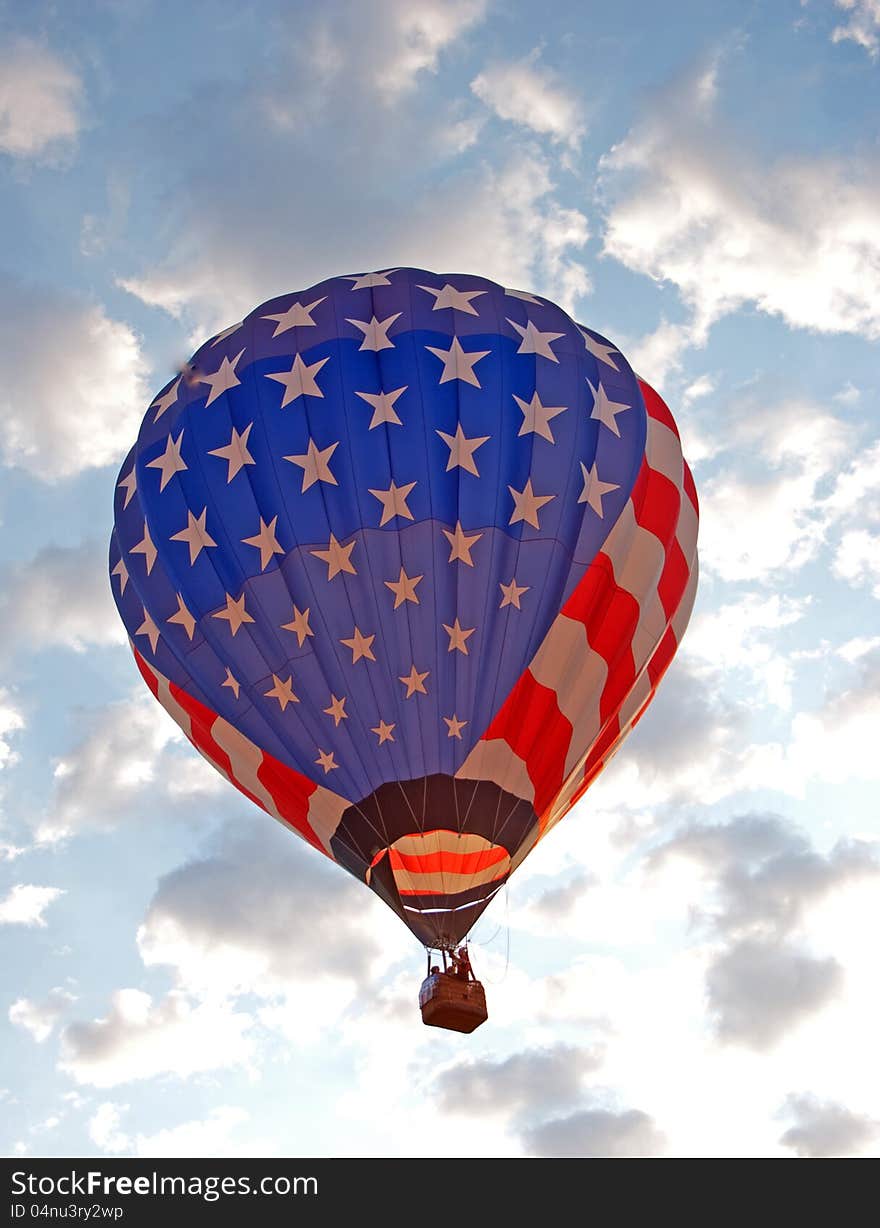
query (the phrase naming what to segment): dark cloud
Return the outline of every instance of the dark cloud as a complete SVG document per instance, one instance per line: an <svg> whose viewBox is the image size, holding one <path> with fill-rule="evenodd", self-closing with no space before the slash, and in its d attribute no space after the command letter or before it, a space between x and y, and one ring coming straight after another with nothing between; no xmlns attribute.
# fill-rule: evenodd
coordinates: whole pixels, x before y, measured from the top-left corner
<svg viewBox="0 0 880 1228"><path fill-rule="evenodd" d="M266 816L254 815L252 822L222 829L206 856L192 860L161 878L139 933L139 945L148 963L173 962L177 957L183 966L229 952L238 967L251 956L256 974L269 982L289 982L308 977L340 976L357 981L365 979L379 950L375 940L364 934L363 912L372 903L367 891L344 872Z"/></svg>
<svg viewBox="0 0 880 1228"><path fill-rule="evenodd" d="M541 893L531 904L530 908L543 919L551 922L560 921L569 917L584 893L599 882L591 872L584 871L577 874L567 882L558 886L551 886Z"/></svg>
<svg viewBox="0 0 880 1228"><path fill-rule="evenodd" d="M827 1004L843 986L843 968L833 957L818 958L789 944L771 940L745 939L728 948L711 963L706 976L708 1003L720 1040L745 1044L757 1049L769 1048L800 1022Z"/></svg>
<svg viewBox="0 0 880 1228"><path fill-rule="evenodd" d="M880 1122L867 1116L856 1113L837 1103L821 1100L811 1095L791 1094L786 1101L782 1112L794 1122L780 1137L780 1142L793 1150L800 1156L809 1158L838 1157L860 1152L880 1134Z"/></svg>
<svg viewBox="0 0 880 1228"><path fill-rule="evenodd" d="M26 646L34 650L60 645L78 650L107 643L123 643L125 638L111 595L107 575L107 548L105 542L89 541L74 547L47 546L26 562L11 565L0 575L0 623L5 628L0 652L7 660L19 648Z"/></svg>
<svg viewBox="0 0 880 1228"><path fill-rule="evenodd" d="M815 956L798 937L810 908L834 890L878 873L878 861L870 843L855 840L838 842L826 855L817 851L807 837L792 824L774 814L745 814L725 824L691 823L654 852L648 863L657 868L673 857L682 857L701 865L710 877L715 899L709 910L694 910L694 920L720 942L705 976L708 1002L720 1039L763 1049L778 1042L787 1031L828 1003L841 988L844 973L836 958Z"/></svg>
<svg viewBox="0 0 880 1228"><path fill-rule="evenodd" d="M652 1156L663 1150L665 1139L650 1116L639 1110L632 1109L618 1112L603 1108L585 1108L562 1118L552 1119L522 1131L522 1140L528 1152L539 1157L560 1158L623 1158Z"/></svg>
<svg viewBox="0 0 880 1228"><path fill-rule="evenodd" d="M442 1072L436 1082L440 1107L445 1111L473 1115L505 1112L530 1116L540 1115L548 1109L576 1102L582 1096L582 1078L600 1068L603 1056L601 1048L582 1048L559 1044L551 1048L527 1050L501 1060L483 1059L461 1062Z"/></svg>

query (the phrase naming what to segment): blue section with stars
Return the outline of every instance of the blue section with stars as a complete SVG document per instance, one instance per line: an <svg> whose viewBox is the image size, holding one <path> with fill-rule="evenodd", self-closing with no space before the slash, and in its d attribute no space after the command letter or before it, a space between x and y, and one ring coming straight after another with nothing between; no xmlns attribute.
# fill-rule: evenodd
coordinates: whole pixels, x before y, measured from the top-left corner
<svg viewBox="0 0 880 1228"><path fill-rule="evenodd" d="M169 678L283 762L355 801L387 781L457 770L531 659L557 613L598 552L631 492L645 451L646 418L636 378L619 351L549 301L475 276L399 269L332 279L270 301L202 346L151 405L119 477L109 564L114 595L134 645Z"/></svg>

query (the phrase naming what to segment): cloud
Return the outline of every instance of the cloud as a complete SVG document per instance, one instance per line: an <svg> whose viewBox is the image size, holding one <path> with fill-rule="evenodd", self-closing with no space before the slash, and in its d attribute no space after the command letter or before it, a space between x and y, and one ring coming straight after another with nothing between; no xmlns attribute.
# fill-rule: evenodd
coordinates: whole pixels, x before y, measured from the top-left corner
<svg viewBox="0 0 880 1228"><path fill-rule="evenodd" d="M70 1024L62 1034L62 1068L80 1082L106 1087L167 1073L183 1078L219 1068L254 1065L258 1057L257 1041L266 1029L283 1033L288 1043L309 1044L323 1036L330 1025L337 1027L358 993L395 949L394 938L382 950L363 925L365 911L386 911L365 890L265 816L254 815L252 828L243 820L216 833L203 856L162 877L136 937L144 966L170 971L173 988L160 1000L132 987L115 992L104 1018Z"/></svg>
<svg viewBox="0 0 880 1228"><path fill-rule="evenodd" d="M256 815L245 829L224 828L205 856L188 862L161 879L138 933L138 946L146 966L171 966L181 986L208 991L221 985L226 993L294 994L303 1005L311 990L303 987L323 978L346 982L348 995L367 977L379 953L376 943L362 933L359 915L366 902L364 888L264 816Z"/></svg>
<svg viewBox="0 0 880 1228"><path fill-rule="evenodd" d="M601 1067L602 1051L598 1048L586 1048L557 1044L550 1048L526 1050L503 1059L483 1058L460 1061L440 1073L435 1082L439 1106L443 1112L484 1115L501 1114L522 1114L539 1115L548 1109L572 1103L580 1098L582 1078Z"/></svg>
<svg viewBox="0 0 880 1228"><path fill-rule="evenodd" d="M870 160L790 157L767 163L743 148L715 115L719 65L717 58L653 101L650 110L601 161L602 189L608 202L603 250L633 271L676 286L692 315L696 343L715 321L747 305L783 319L789 326L827 333L854 333L873 339L880 337L880 211L877 201L880 167Z"/></svg>
<svg viewBox="0 0 880 1228"><path fill-rule="evenodd" d="M639 1110L616 1111L603 1108L590 1108L580 1110L566 1117L551 1120L529 1128L522 1133L527 1151L539 1157L560 1158L629 1158L654 1156L664 1148L665 1140L650 1116Z"/></svg>
<svg viewBox="0 0 880 1228"><path fill-rule="evenodd" d="M83 86L80 78L63 60L48 49L28 39L20 39L9 44L0 56L0 151L22 159L56 160L77 137L82 123Z"/></svg>
<svg viewBox="0 0 880 1228"><path fill-rule="evenodd" d="M0 398L0 457L7 466L17 466L48 482L121 461L131 442L147 404L146 367L138 338L127 324L111 319L101 306L84 302L58 290L34 288L8 278L0 278L0 361L5 373Z"/></svg>
<svg viewBox="0 0 880 1228"><path fill-rule="evenodd" d="M139 989L127 988L114 992L106 1016L92 1021L71 1023L62 1031L60 1069L82 1084L108 1088L126 1082L172 1075L182 1079L223 1068L248 1066L255 1046L250 1034L255 1019L220 1000L193 1002L183 991L172 991L158 1001Z"/></svg>
<svg viewBox="0 0 880 1228"><path fill-rule="evenodd" d="M102 1151L118 1154L127 1152L130 1147L130 1139L121 1128L122 1117L128 1106L120 1106L110 1102L101 1103L87 1124L89 1137Z"/></svg>
<svg viewBox="0 0 880 1228"><path fill-rule="evenodd" d="M53 793L46 812L36 819L36 836L39 843L53 843L69 837L82 829L109 828L138 813L156 814L156 808L196 794L220 793L229 797L238 797L218 773L189 746L178 728L151 695L138 691L132 699L110 703L80 715L79 725L87 730L84 737L55 764Z"/></svg>
<svg viewBox="0 0 880 1228"><path fill-rule="evenodd" d="M10 743L10 737L21 731L25 726L24 718L5 688L0 687L0 769L11 766L17 761L17 755Z"/></svg>
<svg viewBox="0 0 880 1228"><path fill-rule="evenodd" d="M880 0L835 0L838 8L846 11L849 15L847 21L843 24L836 26L832 32L832 41L836 43L848 40L854 41L868 52L872 59L876 59L880 53Z"/></svg>
<svg viewBox="0 0 880 1228"><path fill-rule="evenodd" d="M574 93L558 80L553 72L538 63L538 52L534 51L524 59L516 61L496 61L488 65L471 83L471 91L500 118L526 128L557 143L563 143L576 148L585 132L580 104Z"/></svg>
<svg viewBox="0 0 880 1228"><path fill-rule="evenodd" d="M320 18L304 31L302 15L298 13L289 33L306 44L308 64L325 88L354 80L376 93L387 106L412 90L421 74L437 72L439 57L483 20L489 8L488 0L377 0L368 7L353 0L324 5Z"/></svg>
<svg viewBox="0 0 880 1228"><path fill-rule="evenodd" d="M833 562L833 573L856 587L870 587L874 597L880 599L880 534L872 533L865 529L847 530L841 537Z"/></svg>
<svg viewBox="0 0 880 1228"><path fill-rule="evenodd" d="M103 1152L159 1158L264 1156L274 1154L276 1147L269 1141L244 1141L240 1136L240 1128L250 1121L250 1114L242 1107L224 1105L213 1108L203 1117L161 1129L150 1135L139 1133L133 1136L126 1133L122 1125L124 1116L129 1110L129 1106L104 1101L97 1109L88 1124L89 1137Z"/></svg>
<svg viewBox="0 0 880 1228"><path fill-rule="evenodd" d="M718 1036L723 1041L742 1044L761 1050L776 1045L794 1027L829 1003L843 986L843 969L834 957L820 958L771 940L743 939L721 953L709 967L706 978L709 1009L716 1020Z"/></svg>
<svg viewBox="0 0 880 1228"><path fill-rule="evenodd" d="M821 498L822 484L838 473L847 453L848 435L846 426L822 407L799 401L782 402L769 408L758 399L745 400L733 408L733 426L716 443L716 450L727 455L718 472L700 483L700 564L727 582L747 581L768 583L776 580L781 571L796 572L817 556L833 523L844 513L840 502Z"/></svg>
<svg viewBox="0 0 880 1228"><path fill-rule="evenodd" d="M24 998L17 999L9 1009L8 1016L11 1023L28 1031L36 1042L41 1044L49 1038L58 1022L68 1011L72 1003L76 1001L76 997L63 987L54 987L43 1001L37 1002Z"/></svg>
<svg viewBox="0 0 880 1228"><path fill-rule="evenodd" d="M708 1004L720 1039L762 1050L779 1042L791 1029L829 1003L843 987L843 969L835 958L812 955L798 938L810 910L831 894L880 872L880 863L871 844L861 841L840 841L826 854L819 853L796 827L775 815L747 814L723 824L692 823L659 847L648 861L655 868L680 857L699 865L710 889L708 905L692 908L694 921L716 939L705 976Z"/></svg>
<svg viewBox="0 0 880 1228"><path fill-rule="evenodd" d="M0 903L0 925L9 924L16 924L33 927L45 928L47 924L43 914L50 904L65 893L63 889L29 884L15 884Z"/></svg>
<svg viewBox="0 0 880 1228"><path fill-rule="evenodd" d="M880 1122L869 1116L857 1113L838 1103L820 1099L811 1095L791 1094L787 1098L782 1112L794 1121L779 1139L781 1143L795 1151L799 1156L809 1158L838 1157L861 1153L880 1133Z"/></svg>
<svg viewBox="0 0 880 1228"><path fill-rule="evenodd" d="M5 629L0 654L11 654L23 644L35 650L61 645L79 652L94 645L125 643L125 635L111 596L106 571L106 544L90 541L74 547L47 546L26 562L13 564L6 568L0 580L0 621Z"/></svg>

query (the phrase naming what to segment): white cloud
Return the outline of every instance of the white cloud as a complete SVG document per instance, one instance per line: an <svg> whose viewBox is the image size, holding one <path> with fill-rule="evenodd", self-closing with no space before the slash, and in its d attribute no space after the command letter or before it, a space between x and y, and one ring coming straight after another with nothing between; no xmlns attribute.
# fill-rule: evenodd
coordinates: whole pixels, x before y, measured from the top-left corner
<svg viewBox="0 0 880 1228"><path fill-rule="evenodd" d="M845 532L840 539L833 562L834 574L854 585L871 587L872 595L880 599L880 533L872 533L865 529L856 529Z"/></svg>
<svg viewBox="0 0 880 1228"><path fill-rule="evenodd" d="M564 1158L632 1158L654 1156L664 1149L665 1139L650 1116L641 1111L632 1109L620 1111L602 1107L580 1109L566 1117L554 1119L529 1128L524 1133L524 1140L528 1151L539 1157Z"/></svg>
<svg viewBox="0 0 880 1228"><path fill-rule="evenodd" d="M153 697L140 689L131 700L111 703L81 716L80 725L85 726L86 734L54 767L54 790L47 811L36 819L36 836L39 843L52 843L67 838L83 829L112 827L137 812L156 812L157 804L198 793L221 793L230 788L220 775L187 744L180 730Z"/></svg>
<svg viewBox="0 0 880 1228"><path fill-rule="evenodd" d="M555 142L577 147L584 134L584 125L579 102L574 93L558 80L554 73L538 63L538 51L519 61L496 61L488 65L471 83L471 90L500 118L526 128Z"/></svg>
<svg viewBox="0 0 880 1228"><path fill-rule="evenodd" d="M30 40L21 39L9 44L0 57L0 150L15 157L51 159L57 156L77 137L82 121L82 83L79 77L62 59L46 48Z"/></svg>
<svg viewBox="0 0 880 1228"><path fill-rule="evenodd" d="M0 587L0 619L5 629L0 655L12 655L23 643L36 650L60 644L79 652L92 645L125 643L125 635L111 596L106 574L106 544L88 542L74 547L47 546L29 561L12 565L3 572ZM3 732L3 723L0 715L0 736Z"/></svg>
<svg viewBox="0 0 880 1228"><path fill-rule="evenodd" d="M718 319L748 304L785 320L790 326L828 333L856 333L871 338L880 337L880 213L878 194L880 167L871 161L789 158L768 164L742 148L713 113L717 81L717 63L694 74L662 98L655 99L648 114L601 160L603 191L609 200L603 250L632 270L676 286L693 315L696 338Z"/></svg>
<svg viewBox="0 0 880 1228"><path fill-rule="evenodd" d="M20 711L16 706L7 690L0 686L0 769L13 765L17 760L17 755L10 743L10 737L25 728L25 721Z"/></svg>
<svg viewBox="0 0 880 1228"><path fill-rule="evenodd" d="M105 1088L136 1080L146 1080L167 1074L182 1078L222 1068L248 1066L255 1046L250 1034L254 1019L221 1000L194 1001L182 991L172 991L158 1001L139 989L127 988L115 992L106 1015L94 1021L70 1023L62 1033L60 1068L80 1083Z"/></svg>
<svg viewBox="0 0 880 1228"><path fill-rule="evenodd" d="M51 903L65 893L62 889L30 884L15 884L0 903L0 924L18 924L26 926L45 928L47 924L43 914Z"/></svg>
<svg viewBox="0 0 880 1228"><path fill-rule="evenodd" d="M58 1022L67 1012L70 1006L77 998L63 987L54 987L43 1001L37 1002L24 998L17 999L9 1009L8 1016L11 1023L28 1031L37 1043L43 1043L49 1038Z"/></svg>
<svg viewBox="0 0 880 1228"><path fill-rule="evenodd" d="M137 337L128 325L110 318L101 306L87 304L55 290L40 290L7 280L0 280L0 361L5 373L0 398L0 456L6 465L20 466L33 475L50 481L120 461L129 447L147 404L146 367Z"/></svg>
<svg viewBox="0 0 880 1228"><path fill-rule="evenodd" d="M838 8L846 11L849 15L847 21L843 24L836 26L832 32L832 41L836 43L848 40L854 41L868 52L872 59L876 59L880 53L880 0L835 0Z"/></svg>
<svg viewBox="0 0 880 1228"><path fill-rule="evenodd" d="M127 1152L130 1147L130 1140L121 1128L122 1116L129 1106L120 1106L111 1102L105 1102L100 1104L88 1123L88 1133L90 1138L102 1151L118 1154Z"/></svg>

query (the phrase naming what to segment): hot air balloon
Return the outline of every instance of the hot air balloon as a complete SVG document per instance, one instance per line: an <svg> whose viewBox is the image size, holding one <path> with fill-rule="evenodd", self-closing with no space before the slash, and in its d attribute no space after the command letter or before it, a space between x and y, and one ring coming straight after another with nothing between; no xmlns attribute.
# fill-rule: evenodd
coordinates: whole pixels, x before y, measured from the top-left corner
<svg viewBox="0 0 880 1228"><path fill-rule="evenodd" d="M424 1021L467 1031L486 1017L473 976L454 952L515 869L582 796L649 705L685 631L697 585L697 497L670 410L612 344L542 296L504 287L479 276L400 268L336 278L272 299L206 342L149 407L117 483L110 561L112 590L144 682L204 757L249 799L377 893L428 950L443 954L422 991Z"/></svg>

